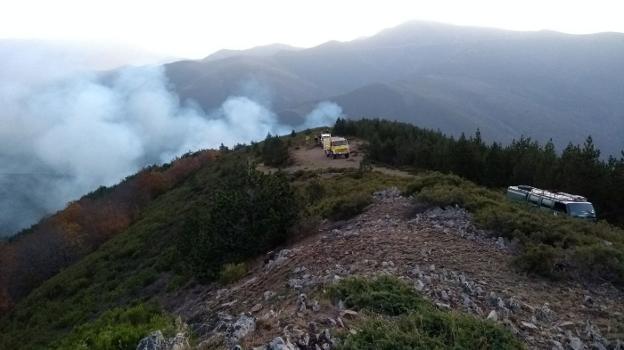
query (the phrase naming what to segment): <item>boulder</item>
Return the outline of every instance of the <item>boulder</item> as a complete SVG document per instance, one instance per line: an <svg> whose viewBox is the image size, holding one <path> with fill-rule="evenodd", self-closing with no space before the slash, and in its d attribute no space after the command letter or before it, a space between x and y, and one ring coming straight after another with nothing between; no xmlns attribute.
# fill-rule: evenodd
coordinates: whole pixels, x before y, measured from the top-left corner
<svg viewBox="0 0 624 350"><path fill-rule="evenodd" d="M487 317L487 320L495 321L495 323L498 319L498 316L496 311L495 310L491 310Z"/></svg>
<svg viewBox="0 0 624 350"><path fill-rule="evenodd" d="M256 323L254 317L242 314L235 322L227 327L225 334L225 342L230 348L238 344L242 338L243 338L248 334L254 331Z"/></svg>
<svg viewBox="0 0 624 350"><path fill-rule="evenodd" d="M281 337L276 337L267 345L266 349L269 350L295 350L296 348L295 346L288 341L283 341L285 340Z"/></svg>
<svg viewBox="0 0 624 350"><path fill-rule="evenodd" d="M169 339L165 339L161 331L159 330L152 333L146 337L140 340L137 346L137 350L189 350L190 346L188 338L184 333L179 333L174 337Z"/></svg>
<svg viewBox="0 0 624 350"><path fill-rule="evenodd" d="M575 350L581 350L585 349L585 345L584 344L581 340L580 338L571 335L568 337L569 343L569 345L570 349Z"/></svg>
<svg viewBox="0 0 624 350"><path fill-rule="evenodd" d="M159 329L158 331L153 332L145 338L141 339L137 347L137 350L166 350L166 342L162 333Z"/></svg>
<svg viewBox="0 0 624 350"><path fill-rule="evenodd" d="M538 320L542 322L549 323L553 321L556 317L555 313L551 310L548 303L546 303L536 310L535 316Z"/></svg>
<svg viewBox="0 0 624 350"><path fill-rule="evenodd" d="M189 340L188 339L184 333L179 333L174 337L172 338L167 341L167 350L189 350L190 348Z"/></svg>

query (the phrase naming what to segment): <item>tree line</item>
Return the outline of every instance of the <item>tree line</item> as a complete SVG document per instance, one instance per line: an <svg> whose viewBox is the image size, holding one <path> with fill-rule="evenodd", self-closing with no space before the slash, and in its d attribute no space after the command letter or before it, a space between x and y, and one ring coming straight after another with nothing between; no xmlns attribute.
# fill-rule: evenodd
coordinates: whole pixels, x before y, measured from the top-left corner
<svg viewBox="0 0 624 350"><path fill-rule="evenodd" d="M593 202L599 217L619 226L624 225L624 150L617 159L614 155L602 160L600 152L589 135L582 145L570 144L559 154L552 141L542 144L528 137L522 137L506 145L495 142L487 144L483 141L479 130L469 137L463 134L457 138L436 131L420 128L410 124L376 119L349 120L337 119L333 130L335 134L358 137L368 141L367 156L371 161L388 164L393 166L432 170L456 174L484 186L493 187L505 187L511 185L524 184L547 189L583 195Z"/></svg>

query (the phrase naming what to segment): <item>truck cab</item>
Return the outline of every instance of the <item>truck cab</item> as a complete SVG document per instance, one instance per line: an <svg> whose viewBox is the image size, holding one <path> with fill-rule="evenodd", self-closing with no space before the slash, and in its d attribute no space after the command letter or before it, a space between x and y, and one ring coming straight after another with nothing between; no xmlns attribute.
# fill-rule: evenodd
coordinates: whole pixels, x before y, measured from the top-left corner
<svg viewBox="0 0 624 350"><path fill-rule="evenodd" d="M326 138L327 139L331 139L331 134L329 133L321 133L318 139L319 143L321 147L324 147Z"/></svg>
<svg viewBox="0 0 624 350"><path fill-rule="evenodd" d="M596 213L592 203L588 202L555 202L553 208L556 211L576 218L592 220L596 220Z"/></svg>
<svg viewBox="0 0 624 350"><path fill-rule="evenodd" d="M345 158L349 158L350 151L348 142L345 138L341 137L332 137L323 139L323 146L325 153L327 157L332 157L335 159L340 156L344 156Z"/></svg>

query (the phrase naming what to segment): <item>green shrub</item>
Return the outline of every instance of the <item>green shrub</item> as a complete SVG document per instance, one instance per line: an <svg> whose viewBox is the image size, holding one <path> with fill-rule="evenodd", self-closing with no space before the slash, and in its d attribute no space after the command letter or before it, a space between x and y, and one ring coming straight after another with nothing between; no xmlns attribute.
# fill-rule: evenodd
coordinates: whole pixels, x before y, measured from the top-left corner
<svg viewBox="0 0 624 350"><path fill-rule="evenodd" d="M571 259L584 276L601 276L606 279L622 284L624 283L624 252L615 248L612 246L608 246L603 243L593 244L594 245L583 246L576 248Z"/></svg>
<svg viewBox="0 0 624 350"><path fill-rule="evenodd" d="M308 182L304 189L305 200L309 203L315 203L322 199L325 195L325 190L320 181L313 179Z"/></svg>
<svg viewBox="0 0 624 350"><path fill-rule="evenodd" d="M291 161L290 157L288 144L283 141L280 137L276 136L272 136L269 134L263 143L262 147L262 151L261 155L263 163L268 166L277 167L282 167L288 165Z"/></svg>
<svg viewBox="0 0 624 350"><path fill-rule="evenodd" d="M468 183L467 181L457 176L453 175L448 175L437 172L431 172L424 175L421 175L417 177L408 185L404 194L408 196L419 193L425 188L431 187L435 185L438 186L442 185L455 186L461 186Z"/></svg>
<svg viewBox="0 0 624 350"><path fill-rule="evenodd" d="M285 242L299 217L299 203L286 177L280 173L272 174L264 174L246 165L236 163L231 167L222 169L222 177L216 181L209 199L201 205L194 205L192 213L187 216L183 231L178 242L178 248L181 256L185 257L188 268L202 281L218 279L221 265L241 261L267 251Z"/></svg>
<svg viewBox="0 0 624 350"><path fill-rule="evenodd" d="M563 257L560 250L551 246L542 244L535 246L531 246L515 259L514 263L523 270L528 272L533 273L547 277L560 277L560 275L556 273L556 267L560 265Z"/></svg>
<svg viewBox="0 0 624 350"><path fill-rule="evenodd" d="M468 316L433 311L425 313L412 313L400 316L394 320L381 317L365 321L357 333L347 335L338 349L345 350L411 350L420 349L424 350L437 349L523 349L524 347L510 332L492 323L479 320Z"/></svg>
<svg viewBox="0 0 624 350"><path fill-rule="evenodd" d="M157 330L162 330L166 333L171 333L174 326L172 318L162 313L159 308L151 304L141 304L126 309L116 308L104 313L97 319L75 328L65 337L52 347L60 350L65 349L73 349L108 350L110 349L134 350L140 340L151 332Z"/></svg>
<svg viewBox="0 0 624 350"><path fill-rule="evenodd" d="M372 203L372 196L369 194L356 193L356 194L338 198L326 204L321 216L334 220L346 220L356 216L361 213L368 205Z"/></svg>
<svg viewBox="0 0 624 350"><path fill-rule="evenodd" d="M221 270L219 280L224 284L229 284L235 282L239 280L245 276L247 272L247 267L245 263L237 263L239 264L228 263L223 266Z"/></svg>
<svg viewBox="0 0 624 350"><path fill-rule="evenodd" d="M510 332L491 322L477 319L471 316L438 310L427 301L420 297L410 285L394 277L382 276L374 279L350 278L341 281L329 288L328 293L330 297L343 300L348 307L369 312L359 326L358 333L347 333L338 348L344 350L362 350L455 349L523 349L522 345Z"/></svg>
<svg viewBox="0 0 624 350"><path fill-rule="evenodd" d="M406 177L400 177L389 175L374 171L361 172L357 169L328 169L321 173L317 172L308 172L309 176L302 176L297 179L296 185L302 198L306 198L307 210L308 215L337 220L344 220L349 219L361 213L373 200L372 196L373 192L390 187L397 187L402 191L410 180Z"/></svg>
<svg viewBox="0 0 624 350"><path fill-rule="evenodd" d="M347 307L357 309L365 309L374 312L389 315L397 315L409 312L423 309L426 303L416 292L416 291L404 282L389 276L383 276L370 280L359 278L351 278L345 279L336 284L331 286L328 290L328 295L335 300L343 300Z"/></svg>

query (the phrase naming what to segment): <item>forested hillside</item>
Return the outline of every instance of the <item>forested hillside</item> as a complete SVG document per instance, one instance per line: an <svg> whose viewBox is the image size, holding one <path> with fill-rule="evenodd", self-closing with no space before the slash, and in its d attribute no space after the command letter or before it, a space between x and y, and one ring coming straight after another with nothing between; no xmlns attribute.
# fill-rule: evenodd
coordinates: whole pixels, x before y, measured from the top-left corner
<svg viewBox="0 0 624 350"><path fill-rule="evenodd" d="M80 346L99 349L117 348L116 341L123 348L134 348L147 326L173 327L171 321L162 310L157 299L186 285L191 279L207 283L230 278L227 266L235 266L284 242L298 227L300 206L288 181L283 174L264 174L253 169L255 154L248 146L233 152L224 147L218 159L209 151L187 156L204 160L174 186L162 189L161 195L147 203L133 222L114 234L94 252L68 267L36 289L0 319L0 347L15 349L74 349ZM103 336L99 327L105 329L111 327L112 338ZM175 161L169 169L175 169ZM84 235L89 238L87 230Z"/></svg>
<svg viewBox="0 0 624 350"><path fill-rule="evenodd" d="M188 154L166 165L149 167L127 178L118 185L108 188L102 187L74 202L68 204L66 208L42 220L32 227L19 233L8 240L0 243L0 312L5 312L16 302L46 280L95 250L103 243L125 230L142 215L142 210L156 197L175 187L196 171L217 157L215 151L203 151L192 154Z"/></svg>
<svg viewBox="0 0 624 350"><path fill-rule="evenodd" d="M610 157L606 160L601 159L601 153L590 136L582 145L569 144L564 150L557 150L552 142L542 144L528 137L523 137L505 145L496 142L488 143L482 140L479 130L472 136L450 137L440 132L420 128L410 124L378 120L361 120L357 121L340 119L335 124L334 133L364 138L370 142L366 152L372 161L399 167L406 167L418 170L426 169L456 174L482 185L497 188L521 184L578 194L588 197L597 206L598 216L614 224L624 225L624 197L621 192L624 187L624 150L618 158Z"/></svg>

